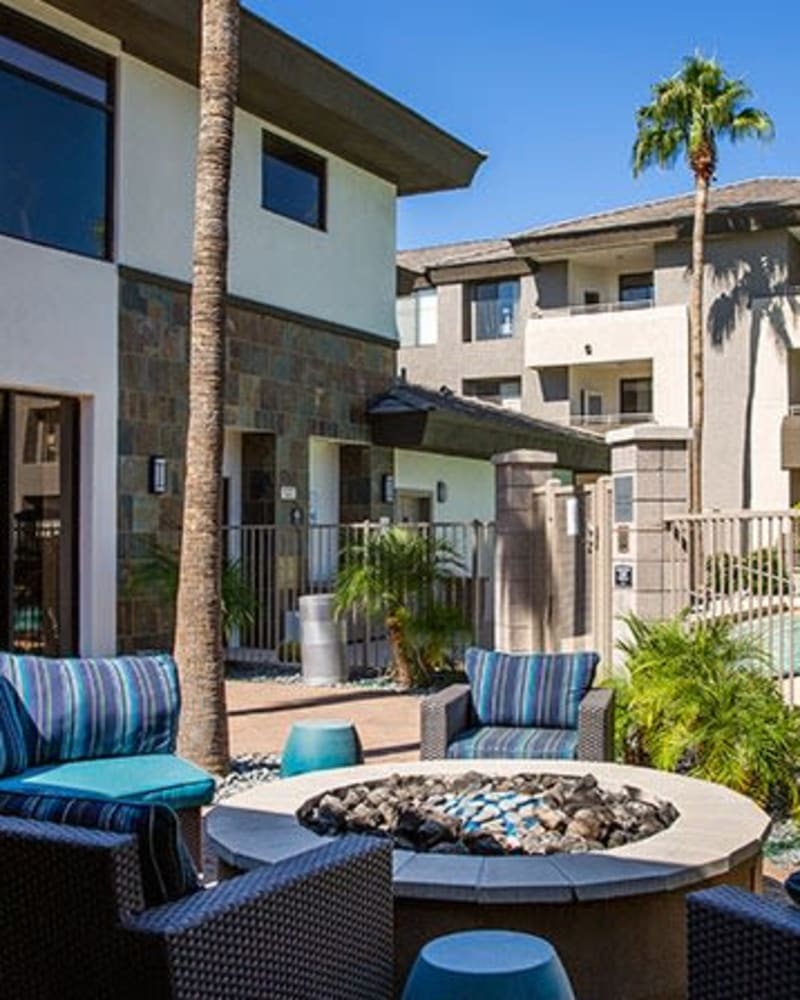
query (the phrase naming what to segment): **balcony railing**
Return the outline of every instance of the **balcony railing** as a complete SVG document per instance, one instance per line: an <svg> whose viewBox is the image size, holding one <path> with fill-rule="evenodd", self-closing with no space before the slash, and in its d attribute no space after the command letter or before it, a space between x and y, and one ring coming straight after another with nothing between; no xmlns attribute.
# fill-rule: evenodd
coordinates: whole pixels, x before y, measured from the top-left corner
<svg viewBox="0 0 800 1000"><path fill-rule="evenodd" d="M578 304L546 309L538 309L531 314L531 318L536 319L550 318L556 316L580 316L646 309L652 308L656 305L653 299L644 299L640 300L607 302L589 304Z"/></svg>
<svg viewBox="0 0 800 1000"><path fill-rule="evenodd" d="M629 412L625 413L614 413L592 414L571 413L565 422L574 427L605 432L614 428L628 425L653 422L654 417L652 412Z"/></svg>

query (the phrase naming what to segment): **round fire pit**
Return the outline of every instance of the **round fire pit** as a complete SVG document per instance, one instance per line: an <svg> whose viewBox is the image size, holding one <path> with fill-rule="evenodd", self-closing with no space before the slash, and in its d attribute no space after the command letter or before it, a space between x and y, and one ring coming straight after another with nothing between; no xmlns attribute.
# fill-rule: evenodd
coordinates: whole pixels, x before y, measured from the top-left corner
<svg viewBox="0 0 800 1000"><path fill-rule="evenodd" d="M301 823L317 834L328 836L350 833L389 837L397 849L450 855L549 855L559 853L581 853L623 846L662 832L679 816L673 804L655 797L651 802L639 788L624 786L616 791L602 787L591 772L576 776L526 773L504 776L468 771L462 774L410 775L392 774L389 778L332 789L305 802L296 813Z"/></svg>
<svg viewBox="0 0 800 1000"><path fill-rule="evenodd" d="M297 813L308 814L332 792L401 780L464 781L471 770L484 782L497 779L500 787L524 776L582 781L591 773L601 794L615 796L631 788L640 801L677 814L661 831L614 847L583 846L577 851L529 854L513 848L510 853L462 853L462 849L428 852L395 847L394 879L397 977L401 984L419 948L434 936L482 926L521 930L547 937L556 946L581 1000L678 998L685 995L685 892L724 882L752 889L760 886L761 848L770 819L749 800L717 785L659 771L596 762L482 760L478 761L432 761L385 765L370 765L312 773L254 788L214 809L208 817L208 838L224 863L236 869L247 869L310 850L331 837L319 835L301 823Z"/></svg>

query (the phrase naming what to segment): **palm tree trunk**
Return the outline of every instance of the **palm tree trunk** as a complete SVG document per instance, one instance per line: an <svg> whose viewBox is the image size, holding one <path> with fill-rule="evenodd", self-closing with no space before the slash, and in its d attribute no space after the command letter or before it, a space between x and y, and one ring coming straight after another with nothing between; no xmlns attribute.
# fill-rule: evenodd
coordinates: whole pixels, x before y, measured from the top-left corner
<svg viewBox="0 0 800 1000"><path fill-rule="evenodd" d="M410 687L412 683L412 671L407 654L405 630L399 618L394 615L389 615L386 620L387 631L392 664L392 671L395 682L402 687Z"/></svg>
<svg viewBox="0 0 800 1000"><path fill-rule="evenodd" d="M225 697L221 613L221 537L220 528L223 431L224 344L228 246L228 210L235 102L238 68L239 0L203 0L200 69L200 112L196 178L189 372L189 417L187 437L182 536L176 624L175 653L182 679L182 722L179 735L181 753L217 774L227 770L229 751Z"/></svg>
<svg viewBox="0 0 800 1000"><path fill-rule="evenodd" d="M704 336L703 303L705 223L710 179L703 173L696 175L693 231L692 240L692 265L689 316L690 338L690 370L691 426L694 431L690 449L690 513L701 513L703 508L702 485L702 466L704 419Z"/></svg>

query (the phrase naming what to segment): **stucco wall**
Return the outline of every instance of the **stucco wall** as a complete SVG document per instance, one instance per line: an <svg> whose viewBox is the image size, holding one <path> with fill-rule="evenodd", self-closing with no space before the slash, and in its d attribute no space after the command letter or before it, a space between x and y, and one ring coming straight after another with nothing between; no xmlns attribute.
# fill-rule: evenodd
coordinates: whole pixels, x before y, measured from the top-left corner
<svg viewBox="0 0 800 1000"><path fill-rule="evenodd" d="M395 192L393 186L246 113L237 110L231 195L231 235L229 279L231 293L395 339L394 300ZM119 63L118 127L120 162L118 256L121 263L185 281L191 278L192 213L197 110L196 89L126 55ZM268 212L261 207L261 146L264 127L282 135L324 157L327 162L327 227L324 232Z"/></svg>
<svg viewBox="0 0 800 1000"><path fill-rule="evenodd" d="M81 652L108 653L114 651L115 627L116 493L117 416L117 362L116 358L117 278L114 266L0 236L0 388L62 394L80 398L81 445L79 573L81 581L80 598L79 643Z"/></svg>
<svg viewBox="0 0 800 1000"><path fill-rule="evenodd" d="M494 470L489 461L485 461L402 450L395 450L395 485L398 490L418 490L431 493L433 498L433 521L464 522L476 519L489 521L495 518L495 493ZM438 481L446 482L448 499L443 504L436 500L436 485Z"/></svg>
<svg viewBox="0 0 800 1000"><path fill-rule="evenodd" d="M704 308L706 327L705 356L706 399L704 445L704 506L730 508L786 506L789 496L789 476L779 468L780 421L788 403L788 380L784 342L780 332L762 321L764 316L750 306L755 299L786 288L791 239L785 231L739 234L735 238L712 238L707 241ZM656 282L658 303L689 301L689 242L661 245L656 252Z"/></svg>

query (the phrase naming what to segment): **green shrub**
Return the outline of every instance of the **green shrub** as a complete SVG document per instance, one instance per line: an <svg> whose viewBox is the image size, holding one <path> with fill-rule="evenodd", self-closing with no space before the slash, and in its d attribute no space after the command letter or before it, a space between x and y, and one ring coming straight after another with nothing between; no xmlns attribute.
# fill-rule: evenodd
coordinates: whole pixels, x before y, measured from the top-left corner
<svg viewBox="0 0 800 1000"><path fill-rule="evenodd" d="M765 668L770 664L764 650L752 639L736 635L730 622L691 622L684 616L650 624L631 614L625 618L631 637L618 645L625 655L628 678L615 684L619 698L617 724L618 752L622 760L685 773L722 784L747 795L764 807L797 813L800 802L797 783L800 758L800 714L784 702L780 690Z"/></svg>
<svg viewBox="0 0 800 1000"><path fill-rule="evenodd" d="M776 547L768 548L764 547L743 556L734 555L728 552L721 552L706 560L706 579L708 587L713 594L730 594L741 590L760 595L776 595L789 593L791 585L786 567L786 559L781 560L780 554Z"/></svg>

